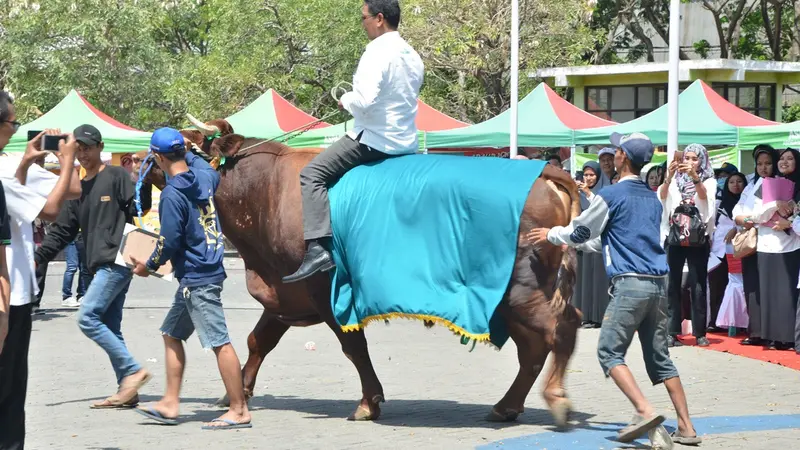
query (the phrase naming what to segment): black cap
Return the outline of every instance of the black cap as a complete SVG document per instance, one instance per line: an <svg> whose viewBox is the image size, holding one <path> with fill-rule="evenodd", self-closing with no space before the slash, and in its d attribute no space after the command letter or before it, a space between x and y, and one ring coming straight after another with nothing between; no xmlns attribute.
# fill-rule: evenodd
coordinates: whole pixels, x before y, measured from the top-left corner
<svg viewBox="0 0 800 450"><path fill-rule="evenodd" d="M102 138L101 134L99 130L93 126L89 124L85 124L76 128L73 133L76 141L83 143L89 146L93 146L97 145L102 142Z"/></svg>

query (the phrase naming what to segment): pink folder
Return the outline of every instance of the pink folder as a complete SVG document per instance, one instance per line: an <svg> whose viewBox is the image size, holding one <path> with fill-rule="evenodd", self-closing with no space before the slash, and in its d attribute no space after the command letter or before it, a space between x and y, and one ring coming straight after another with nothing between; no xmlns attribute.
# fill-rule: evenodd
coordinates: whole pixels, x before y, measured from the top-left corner
<svg viewBox="0 0 800 450"><path fill-rule="evenodd" d="M793 199L794 189L795 183L792 181L785 178L781 178L764 178L762 184L762 201L765 205L772 202L779 201L788 201ZM779 217L777 211L765 225L771 226L774 225Z"/></svg>

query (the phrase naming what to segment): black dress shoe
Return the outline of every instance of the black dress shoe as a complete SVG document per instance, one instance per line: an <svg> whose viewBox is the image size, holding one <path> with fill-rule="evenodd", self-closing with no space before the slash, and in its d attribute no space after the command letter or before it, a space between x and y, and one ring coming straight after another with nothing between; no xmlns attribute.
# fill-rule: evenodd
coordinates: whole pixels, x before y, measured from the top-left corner
<svg viewBox="0 0 800 450"><path fill-rule="evenodd" d="M308 246L307 250L301 265L294 274L282 278L283 283L291 283L303 280L321 271L329 271L335 267L331 254L321 245L316 241L311 241Z"/></svg>
<svg viewBox="0 0 800 450"><path fill-rule="evenodd" d="M749 337L741 341L740 345L755 346L760 346L764 344L764 342L761 338L757 337Z"/></svg>
<svg viewBox="0 0 800 450"><path fill-rule="evenodd" d="M794 349L793 348L793 343L783 342L776 342L775 345L776 350L785 351Z"/></svg>

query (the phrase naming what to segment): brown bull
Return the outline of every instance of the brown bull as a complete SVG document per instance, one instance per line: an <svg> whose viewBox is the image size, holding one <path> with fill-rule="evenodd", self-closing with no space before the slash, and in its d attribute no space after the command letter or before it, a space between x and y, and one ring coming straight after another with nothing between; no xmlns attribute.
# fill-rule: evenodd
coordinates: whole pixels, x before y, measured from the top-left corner
<svg viewBox="0 0 800 450"><path fill-rule="evenodd" d="M248 339L249 357L243 369L244 388L248 397L252 397L258 371L265 357L278 343L289 327L314 325L324 322L334 331L345 354L355 366L361 380L362 398L349 420L376 420L380 414L379 403L384 401L383 389L371 363L363 330L344 333L335 321L330 304L330 277L323 272L300 283L283 284L280 279L298 267L304 254L301 200L299 178L300 170L317 154L319 150L291 149L278 143L246 138L235 134L228 122L217 120L204 124L190 117L191 122L202 131L183 130L186 139L215 159L226 158L225 164L220 168L221 178L215 199L224 234L237 248L245 264L248 292L264 306L264 312ZM504 397L492 409L487 419L495 421L512 421L523 411L524 403L550 352L554 352L554 361L543 394L558 426L565 426L571 407L564 386L567 364L574 350L580 313L568 303L575 278L574 255L556 246L535 247L519 239L513 274L504 298L498 307L516 344L520 368L516 378ZM548 165L531 189L521 217L520 230L568 224L580 212L577 186L565 172ZM163 184L163 175L153 172L151 179L156 185Z"/></svg>

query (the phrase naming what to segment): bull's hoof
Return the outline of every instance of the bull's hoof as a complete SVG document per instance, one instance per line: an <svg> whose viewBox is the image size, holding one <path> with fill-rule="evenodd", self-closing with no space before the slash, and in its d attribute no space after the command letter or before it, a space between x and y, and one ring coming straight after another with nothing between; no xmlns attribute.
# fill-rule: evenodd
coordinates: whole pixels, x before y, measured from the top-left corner
<svg viewBox="0 0 800 450"><path fill-rule="evenodd" d="M381 412L380 407L376 405L370 408L366 407L360 404L355 411L346 419L349 421L370 421L377 420L380 416Z"/></svg>
<svg viewBox="0 0 800 450"><path fill-rule="evenodd" d="M215 402L215 406L223 408L229 408L230 406L230 401L227 394L225 394Z"/></svg>
<svg viewBox="0 0 800 450"><path fill-rule="evenodd" d="M373 421L378 419L381 414L381 410L379 404L380 403L385 401L383 395L374 395L371 402L367 402L366 406L364 400L351 415L346 419L349 421Z"/></svg>
<svg viewBox="0 0 800 450"><path fill-rule="evenodd" d="M215 402L215 406L222 408L230 408L230 400L227 394L225 394ZM245 390L244 395L245 393L245 400L249 403L250 399L253 397L253 393Z"/></svg>
<svg viewBox="0 0 800 450"><path fill-rule="evenodd" d="M512 422L516 420L519 416L520 412L513 410L507 409L502 412L493 407L489 414L486 416L486 420L490 422Z"/></svg>
<svg viewBox="0 0 800 450"><path fill-rule="evenodd" d="M570 400L566 398L560 398L553 403L550 408L556 427L560 429L565 429L568 425L570 416L572 409L572 405Z"/></svg>

